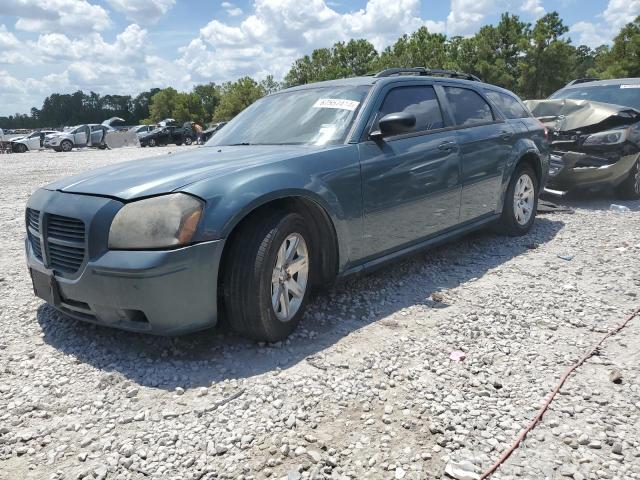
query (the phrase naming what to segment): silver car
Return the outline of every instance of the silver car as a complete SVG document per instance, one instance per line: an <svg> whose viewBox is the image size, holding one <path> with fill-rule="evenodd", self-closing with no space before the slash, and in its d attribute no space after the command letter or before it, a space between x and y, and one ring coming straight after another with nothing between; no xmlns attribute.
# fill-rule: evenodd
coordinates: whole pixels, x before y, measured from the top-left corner
<svg viewBox="0 0 640 480"><path fill-rule="evenodd" d="M68 152L75 148L87 147L102 148L106 148L104 141L107 132L115 130L112 127L98 124L87 124L68 128L61 132L56 132L45 137L44 144L44 148L50 148L56 151Z"/></svg>

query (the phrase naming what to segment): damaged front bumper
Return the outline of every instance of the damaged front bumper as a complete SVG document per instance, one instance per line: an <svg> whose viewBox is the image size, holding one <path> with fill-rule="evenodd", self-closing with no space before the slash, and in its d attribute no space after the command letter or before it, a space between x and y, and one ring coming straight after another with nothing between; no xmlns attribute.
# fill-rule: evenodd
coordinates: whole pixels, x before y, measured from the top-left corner
<svg viewBox="0 0 640 480"><path fill-rule="evenodd" d="M549 178L547 182L547 189L554 191L568 191L578 188L595 188L616 187L628 177L630 171L639 158L638 154L622 156L616 161L612 163L610 158L600 157L580 152L570 152L552 152L550 159L550 165Z"/></svg>

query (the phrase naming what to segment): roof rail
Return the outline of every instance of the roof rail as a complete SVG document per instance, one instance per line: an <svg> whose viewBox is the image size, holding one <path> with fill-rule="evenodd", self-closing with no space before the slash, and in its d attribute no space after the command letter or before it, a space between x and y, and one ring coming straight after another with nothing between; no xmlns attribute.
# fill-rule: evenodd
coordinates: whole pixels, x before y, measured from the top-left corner
<svg viewBox="0 0 640 480"><path fill-rule="evenodd" d="M567 86L591 82L600 80L597 78L590 77L586 77L584 78L580 78L573 80L566 85Z"/></svg>
<svg viewBox="0 0 640 480"><path fill-rule="evenodd" d="M392 68L386 69L374 75L377 78L394 76L407 75L430 76L439 76L464 79L475 81L483 81L478 77L471 74L459 72L451 70L433 69L429 69L422 67L404 67L402 68Z"/></svg>

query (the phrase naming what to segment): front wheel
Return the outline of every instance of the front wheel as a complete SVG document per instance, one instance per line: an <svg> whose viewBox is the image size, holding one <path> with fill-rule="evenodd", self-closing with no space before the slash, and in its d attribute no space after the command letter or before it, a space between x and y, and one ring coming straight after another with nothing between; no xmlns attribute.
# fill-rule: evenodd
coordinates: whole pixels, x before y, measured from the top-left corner
<svg viewBox="0 0 640 480"><path fill-rule="evenodd" d="M69 152L72 150L73 146L72 142L69 140L63 140L60 145L60 147L61 151L65 152Z"/></svg>
<svg viewBox="0 0 640 480"><path fill-rule="evenodd" d="M629 200L633 200L640 199L640 157L638 159L630 170L628 176L616 189L616 193L619 198Z"/></svg>
<svg viewBox="0 0 640 480"><path fill-rule="evenodd" d="M15 148L15 151L18 153L25 153L27 150L27 146L23 144L17 144Z"/></svg>
<svg viewBox="0 0 640 480"><path fill-rule="evenodd" d="M265 216L256 216L245 223L232 241L224 267L223 282L224 303L228 317L227 322L238 333L258 340L273 342L286 338L295 328L302 318L308 300L313 266L312 256L313 248L312 238L304 218L297 213L277 211Z"/></svg>
<svg viewBox="0 0 640 480"><path fill-rule="evenodd" d="M149 138L148 145L151 147L155 147L156 145L156 140L152 138L150 140Z"/></svg>
<svg viewBox="0 0 640 480"><path fill-rule="evenodd" d="M517 166L506 191L502 215L499 221L498 228L500 232L512 236L518 236L526 234L530 229L534 223L538 204L539 186L538 178L531 166L525 163L522 163Z"/></svg>
<svg viewBox="0 0 640 480"><path fill-rule="evenodd" d="M190 137L185 137L184 142L184 144L188 146L192 144L193 143L193 139Z"/></svg>

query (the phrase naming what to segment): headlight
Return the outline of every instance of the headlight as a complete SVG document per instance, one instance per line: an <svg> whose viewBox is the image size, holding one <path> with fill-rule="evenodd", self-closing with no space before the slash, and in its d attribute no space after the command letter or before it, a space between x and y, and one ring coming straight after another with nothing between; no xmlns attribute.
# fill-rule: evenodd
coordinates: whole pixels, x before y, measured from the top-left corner
<svg viewBox="0 0 640 480"><path fill-rule="evenodd" d="M190 243L202 214L204 203L193 196L182 193L177 193L137 201L126 205L118 211L110 227L108 246L112 249L151 249L175 247Z"/></svg>
<svg viewBox="0 0 640 480"><path fill-rule="evenodd" d="M614 145L622 143L626 141L628 137L628 129L619 129L617 130L613 130L602 132L596 133L588 136L585 140L583 145L597 146L595 145Z"/></svg>

